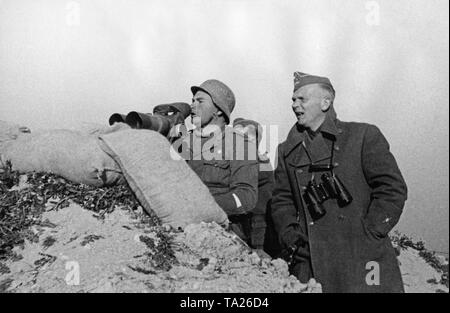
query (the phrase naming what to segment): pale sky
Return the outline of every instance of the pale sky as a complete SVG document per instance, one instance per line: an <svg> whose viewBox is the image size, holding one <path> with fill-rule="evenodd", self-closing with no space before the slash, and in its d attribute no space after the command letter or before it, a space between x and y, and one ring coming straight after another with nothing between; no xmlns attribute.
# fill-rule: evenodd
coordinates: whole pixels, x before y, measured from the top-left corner
<svg viewBox="0 0 450 313"><path fill-rule="evenodd" d="M254 119L265 125L277 125L279 140L284 140L295 119L291 107L293 71L329 76L337 91L335 106L340 119L346 121L360 121L376 124L388 139L409 187L409 198L398 229L419 239L424 239L431 248L448 252L449 226L449 62L449 34L448 1L444 0L313 0L271 1L259 0L193 0L189 1L103 0L0 0L0 119L26 125L32 129L77 127L85 122L106 124L111 113L135 111L150 112L156 104L180 101L191 102L190 86L211 78L221 79L232 88L237 98L237 106L231 118L244 117Z"/></svg>

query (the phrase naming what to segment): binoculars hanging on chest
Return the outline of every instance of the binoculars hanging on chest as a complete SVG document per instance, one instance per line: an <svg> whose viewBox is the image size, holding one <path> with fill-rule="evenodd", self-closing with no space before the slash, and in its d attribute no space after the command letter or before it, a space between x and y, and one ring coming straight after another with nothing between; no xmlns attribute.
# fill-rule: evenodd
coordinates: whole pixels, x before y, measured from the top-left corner
<svg viewBox="0 0 450 313"><path fill-rule="evenodd" d="M313 177L304 190L303 197L311 216L314 219L318 219L322 217L326 214L326 211L322 204L329 199L336 199L339 207L344 207L350 204L353 199L351 195L345 186L336 174L335 174L331 165L326 168L332 173L326 173L322 174L320 183L316 182ZM325 169L322 165L316 167L313 164L310 168L310 172L321 171Z"/></svg>
<svg viewBox="0 0 450 313"><path fill-rule="evenodd" d="M134 111L128 113L128 115L117 113L112 114L109 119L109 124L112 125L115 123L120 122L128 124L132 129L146 129L156 131L167 137L176 137L180 132L180 125L184 125L184 121L191 113L191 108L189 104L181 102L176 102L178 103L163 104L157 106L153 109L153 113L142 113Z"/></svg>

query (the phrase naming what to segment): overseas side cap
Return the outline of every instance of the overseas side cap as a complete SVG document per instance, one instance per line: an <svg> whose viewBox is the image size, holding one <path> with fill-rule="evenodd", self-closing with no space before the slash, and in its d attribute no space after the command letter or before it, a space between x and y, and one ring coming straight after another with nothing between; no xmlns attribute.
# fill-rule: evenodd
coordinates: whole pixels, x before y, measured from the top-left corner
<svg viewBox="0 0 450 313"><path fill-rule="evenodd" d="M294 92L295 92L300 88L306 85L313 84L323 84L329 86L334 92L334 88L330 80L326 77L322 77L308 74L300 72L295 72L294 75Z"/></svg>

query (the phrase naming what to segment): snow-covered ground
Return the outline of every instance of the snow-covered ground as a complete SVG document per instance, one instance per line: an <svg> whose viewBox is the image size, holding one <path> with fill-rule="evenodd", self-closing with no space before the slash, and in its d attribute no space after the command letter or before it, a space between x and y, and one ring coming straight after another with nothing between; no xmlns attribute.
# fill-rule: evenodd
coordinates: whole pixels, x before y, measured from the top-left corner
<svg viewBox="0 0 450 313"><path fill-rule="evenodd" d="M10 260L6 264L10 272L0 275L0 290L11 292L234 292L242 293L247 292L259 293L266 292L321 292L321 286L312 281L308 284L302 284L289 275L287 265L284 261L263 259L250 251L233 236L215 224L199 224L188 226L182 233L161 227L151 227L143 225L136 216L125 210L116 209L102 221L94 217L92 212L73 204L69 207L56 211L49 211L44 214L43 220L48 220L47 226L34 226L33 231L39 235L39 242L28 242L23 246L14 249L23 258L19 260ZM401 250L399 259L406 292L448 292L448 288L432 281L440 281L441 275L421 258L417 250L409 248ZM174 255L167 255L167 251L173 251ZM164 241L173 236L173 240Z"/></svg>

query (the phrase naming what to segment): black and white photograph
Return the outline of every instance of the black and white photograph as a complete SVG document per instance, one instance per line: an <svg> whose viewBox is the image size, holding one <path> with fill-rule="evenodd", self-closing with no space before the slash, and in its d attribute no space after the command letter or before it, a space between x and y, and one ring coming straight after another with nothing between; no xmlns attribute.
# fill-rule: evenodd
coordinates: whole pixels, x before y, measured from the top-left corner
<svg viewBox="0 0 450 313"><path fill-rule="evenodd" d="M294 304L308 293L449 293L449 1L437 0L0 0L0 294L82 293L130 293L161 294L173 310L181 311L276 310L285 295Z"/></svg>

